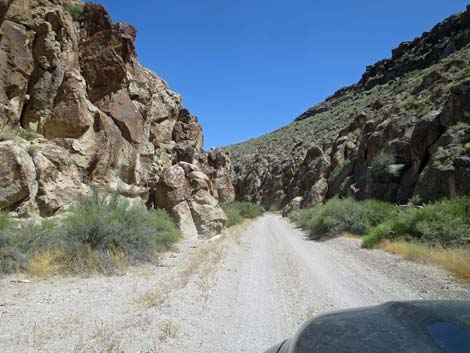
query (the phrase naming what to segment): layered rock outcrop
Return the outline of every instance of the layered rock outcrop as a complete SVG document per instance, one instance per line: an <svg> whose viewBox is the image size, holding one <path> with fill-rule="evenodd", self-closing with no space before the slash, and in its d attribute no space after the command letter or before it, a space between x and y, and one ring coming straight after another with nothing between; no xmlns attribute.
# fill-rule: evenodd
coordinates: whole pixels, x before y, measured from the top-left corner
<svg viewBox="0 0 470 353"><path fill-rule="evenodd" d="M151 207L165 208L175 217L187 236L211 236L220 231L225 221L225 215L218 202L231 202L235 194L230 180L231 163L221 151L203 152L203 132L196 117L183 107L181 96L171 91L163 80L149 70L142 67L137 60L135 45L136 29L124 23L114 23L101 5L70 0L1 0L0 6L0 207L22 217L51 216L66 209L78 196L88 194L91 185L118 193L137 202L145 202Z"/></svg>
<svg viewBox="0 0 470 353"><path fill-rule="evenodd" d="M323 102L306 111L291 124L257 139L224 148L234 163L234 181L238 198L263 204L267 208L284 208L286 213L299 207L315 206L334 196L347 196L359 199L373 198L400 203L429 201L444 197L470 194L468 179L470 170L470 9L452 16L414 40L402 44L392 52L392 57L368 67L358 83L340 90Z"/></svg>

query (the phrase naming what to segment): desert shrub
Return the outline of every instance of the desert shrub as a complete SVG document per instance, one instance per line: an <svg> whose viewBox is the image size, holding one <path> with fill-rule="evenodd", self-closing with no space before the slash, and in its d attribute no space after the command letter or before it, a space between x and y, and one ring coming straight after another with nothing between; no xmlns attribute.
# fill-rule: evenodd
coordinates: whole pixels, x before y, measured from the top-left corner
<svg viewBox="0 0 470 353"><path fill-rule="evenodd" d="M40 136L38 133L30 129L25 129L21 128L18 133L18 136L22 138L27 141L32 141Z"/></svg>
<svg viewBox="0 0 470 353"><path fill-rule="evenodd" d="M369 231L368 235L363 239L362 246L365 248L372 248L376 246L383 241L387 239L391 239L394 233L393 230L393 221L390 220L385 222L378 225Z"/></svg>
<svg viewBox="0 0 470 353"><path fill-rule="evenodd" d="M115 195L110 197L94 192L92 196L83 199L73 208L69 216L64 219L59 232L59 236L55 238L56 245L72 251L84 247L104 253L108 251L118 251L127 253L130 259L136 261L149 259L157 252L167 248L180 238L180 232L166 212L162 210L148 210L142 205L132 205Z"/></svg>
<svg viewBox="0 0 470 353"><path fill-rule="evenodd" d="M168 248L180 238L180 231L166 212L162 210L148 210L142 205L133 205L117 196L106 196L94 191L92 195L79 201L61 222L44 221L39 224L27 224L13 231L10 226L7 233L1 231L2 224L10 224L0 215L0 238L3 246L0 245L0 263L4 272L10 272L19 268L29 270L32 274L96 272L108 274L123 265L156 260L159 252Z"/></svg>
<svg viewBox="0 0 470 353"><path fill-rule="evenodd" d="M264 214L264 209L259 205L253 203L245 202L237 202L232 205L238 209L239 209L240 213L244 218L248 218L252 219L260 216Z"/></svg>
<svg viewBox="0 0 470 353"><path fill-rule="evenodd" d="M80 17L83 11L82 7L78 5L70 4L65 4L64 7L65 11L66 11L71 15L74 20L78 20Z"/></svg>
<svg viewBox="0 0 470 353"><path fill-rule="evenodd" d="M224 206L224 210L226 214L228 219L225 226L229 227L241 223L245 219L252 219L260 216L264 213L264 209L260 206L253 203L247 202L233 202L235 203L228 204Z"/></svg>
<svg viewBox="0 0 470 353"><path fill-rule="evenodd" d="M466 77L470 76L470 63L467 63L467 65L464 69L463 72L463 76Z"/></svg>
<svg viewBox="0 0 470 353"><path fill-rule="evenodd" d="M467 196L450 199L446 199L431 203L418 208L414 207L404 208L399 210L387 221L370 230L368 235L364 240L363 246L369 248L375 246L384 240L400 239L423 242L432 246L455 247L466 246L470 245L470 197Z"/></svg>
<svg viewBox="0 0 470 353"><path fill-rule="evenodd" d="M294 220L298 226L308 231L313 238L317 238L337 236L347 232L356 235L364 235L368 233L371 228L385 221L394 211L395 207L391 204L374 200L359 201L355 201L351 199L343 199L335 198L328 201L325 205L310 209L302 210L296 214Z"/></svg>
<svg viewBox="0 0 470 353"><path fill-rule="evenodd" d="M242 223L244 219L241 215L239 210L235 208L228 207L224 209L227 216L226 228L227 227L229 227Z"/></svg>
<svg viewBox="0 0 470 353"><path fill-rule="evenodd" d="M2 247L7 241L15 224L14 220L6 213L0 210L0 247Z"/></svg>
<svg viewBox="0 0 470 353"><path fill-rule="evenodd" d="M29 270L29 259L37 252L47 248L52 245L51 239L54 237L57 231L57 226L54 222L47 220L40 223L28 223L8 229L8 237L4 245L3 249L0 249L0 257L2 262L1 271L7 273L22 270L26 271Z"/></svg>
<svg viewBox="0 0 470 353"><path fill-rule="evenodd" d="M376 158L371 162L370 166L374 172L378 173L383 171L389 166L395 163L396 161L395 157L393 155L387 154L383 152L380 152Z"/></svg>
<svg viewBox="0 0 470 353"><path fill-rule="evenodd" d="M15 230L15 223L12 218L8 216L5 212L0 211L0 272L11 272L16 270L17 265L12 253L12 246L9 244L12 238Z"/></svg>

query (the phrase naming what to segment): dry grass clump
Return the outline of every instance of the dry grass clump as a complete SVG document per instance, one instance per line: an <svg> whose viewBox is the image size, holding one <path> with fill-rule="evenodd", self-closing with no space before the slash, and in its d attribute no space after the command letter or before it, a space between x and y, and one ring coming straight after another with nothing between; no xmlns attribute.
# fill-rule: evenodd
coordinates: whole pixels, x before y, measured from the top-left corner
<svg viewBox="0 0 470 353"><path fill-rule="evenodd" d="M411 261L423 263L430 263L438 265L460 279L466 281L470 281L470 249L456 248L458 249L448 249L437 247L430 247L424 244L401 241L385 241L379 245L379 248L391 253L397 254Z"/></svg>
<svg viewBox="0 0 470 353"><path fill-rule="evenodd" d="M137 306L141 306L149 308L156 307L161 305L169 298L171 291L170 287L166 283L162 283L159 287L140 295L135 298L134 302Z"/></svg>
<svg viewBox="0 0 470 353"><path fill-rule="evenodd" d="M218 267L217 266L221 261L224 254L225 248L221 242L213 242L215 243L210 243L201 249L200 255L200 261L198 277L198 285L202 292L203 303L206 304L209 298L210 288L212 287L215 280L214 275Z"/></svg>
<svg viewBox="0 0 470 353"><path fill-rule="evenodd" d="M218 267L217 266L222 260L225 252L224 240L230 230L226 230L223 237L216 241L212 241L206 242L202 245L193 253L188 256L185 263L175 276L161 281L157 288L140 295L135 298L134 303L136 307L147 307L147 308L159 306L166 302L170 297L173 291L179 290L185 288L193 277L197 274L197 281L196 283L202 292L203 303L207 303L209 296L209 292L214 282L214 274ZM247 221L231 230L230 234L241 234L251 222Z"/></svg>
<svg viewBox="0 0 470 353"><path fill-rule="evenodd" d="M55 249L45 249L33 254L29 262L28 274L33 277L44 277L50 275L74 273L71 269L79 268L82 272L89 273L106 273L108 269L104 267L106 263L112 263L113 269L118 270L125 268L129 261L128 256L126 252L112 249L104 251L104 253L97 252L87 248L81 250L81 257L77 257L76 254L71 255L61 248Z"/></svg>
<svg viewBox="0 0 470 353"><path fill-rule="evenodd" d="M167 341L171 338L175 338L178 331L178 328L174 322L172 321L167 321L165 322L164 322L160 330L160 332L159 339L161 343L163 343Z"/></svg>
<svg viewBox="0 0 470 353"><path fill-rule="evenodd" d="M236 244L241 245L241 240L242 236L246 231L248 228L252 223L252 219L245 219L242 223L232 227L224 229L223 234L224 238L230 237Z"/></svg>

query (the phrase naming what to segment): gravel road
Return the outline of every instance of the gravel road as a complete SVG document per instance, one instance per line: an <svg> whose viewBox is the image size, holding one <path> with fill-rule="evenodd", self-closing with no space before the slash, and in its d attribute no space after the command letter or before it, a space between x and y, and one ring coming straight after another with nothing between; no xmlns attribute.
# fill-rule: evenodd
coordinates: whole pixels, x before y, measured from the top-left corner
<svg viewBox="0 0 470 353"><path fill-rule="evenodd" d="M365 250L360 248L360 241L350 238L339 238L322 242L308 241L302 232L293 228L287 221L276 215L267 215L255 221L241 234L228 235L217 241L187 241L180 243L178 251L164 256L159 267L148 266L131 269L120 277L52 278L23 283L15 281L21 277L6 277L0 280L0 352L110 352L187 353L243 352L258 353L292 334L303 321L313 315L332 310L376 304L392 300L470 298L470 287L457 282L436 267L415 264L379 250Z"/></svg>

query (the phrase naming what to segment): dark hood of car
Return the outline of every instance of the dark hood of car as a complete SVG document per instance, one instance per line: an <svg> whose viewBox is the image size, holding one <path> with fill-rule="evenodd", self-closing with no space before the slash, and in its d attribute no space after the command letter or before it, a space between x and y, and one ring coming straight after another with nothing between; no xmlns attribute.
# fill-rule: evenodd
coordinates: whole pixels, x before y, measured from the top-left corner
<svg viewBox="0 0 470 353"><path fill-rule="evenodd" d="M304 324L297 334L282 346L278 346L281 352L292 353L470 353L470 302L462 301L418 301L414 302L392 302L377 306L329 313L316 317Z"/></svg>

